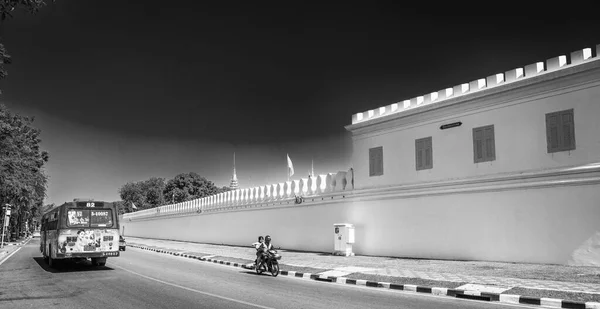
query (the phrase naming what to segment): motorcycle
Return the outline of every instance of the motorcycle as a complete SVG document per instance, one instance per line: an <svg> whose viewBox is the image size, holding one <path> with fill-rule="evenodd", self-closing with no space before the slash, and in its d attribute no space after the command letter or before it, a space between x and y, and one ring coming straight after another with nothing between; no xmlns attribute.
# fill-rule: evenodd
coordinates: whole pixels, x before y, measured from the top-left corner
<svg viewBox="0 0 600 309"><path fill-rule="evenodd" d="M280 272L278 260L282 258L277 252L277 251L272 249L267 251L263 255L263 257L261 265L255 265L256 272L259 274L266 270L271 273L273 277L276 277ZM265 268L266 265L266 269Z"/></svg>

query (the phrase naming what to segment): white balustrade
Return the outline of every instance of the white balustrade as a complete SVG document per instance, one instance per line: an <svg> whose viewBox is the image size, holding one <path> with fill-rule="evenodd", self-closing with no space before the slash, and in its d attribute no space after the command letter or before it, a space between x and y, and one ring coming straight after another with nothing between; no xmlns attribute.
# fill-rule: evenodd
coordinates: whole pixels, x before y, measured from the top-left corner
<svg viewBox="0 0 600 309"><path fill-rule="evenodd" d="M326 179L326 191L324 192L328 193L333 191L333 187L335 174L331 173L328 173Z"/></svg>
<svg viewBox="0 0 600 309"><path fill-rule="evenodd" d="M304 196L308 194L308 185L309 179L305 178L303 178L302 180L301 178L299 190L300 194Z"/></svg>
<svg viewBox="0 0 600 309"><path fill-rule="evenodd" d="M291 195L292 194L291 189L291 181L286 181L284 184L284 192L283 197L285 198L289 198Z"/></svg>
<svg viewBox="0 0 600 309"><path fill-rule="evenodd" d="M270 184L270 200L273 201L277 199L278 192L276 184L272 184L271 186Z"/></svg>
<svg viewBox="0 0 600 309"><path fill-rule="evenodd" d="M311 195L316 195L318 192L318 177L313 176L309 179L308 194Z"/></svg>
<svg viewBox="0 0 600 309"><path fill-rule="evenodd" d="M300 180L293 180L292 183L292 189L291 187L292 195L295 196L296 196L300 194Z"/></svg>
<svg viewBox="0 0 600 309"><path fill-rule="evenodd" d="M336 173L323 174L307 178L260 186L229 191L187 201L160 206L155 209L148 209L130 213L124 214L123 218L132 219L140 219L144 218L177 214L183 214L195 212L207 212L231 209L238 206L253 205L275 202L291 198L295 196L311 196L334 193L345 191L350 191L354 189L354 171L351 167L348 171L339 171Z"/></svg>
<svg viewBox="0 0 600 309"><path fill-rule="evenodd" d="M260 192L258 202L263 202L265 198L265 192L266 186L260 186L260 190L259 190Z"/></svg>

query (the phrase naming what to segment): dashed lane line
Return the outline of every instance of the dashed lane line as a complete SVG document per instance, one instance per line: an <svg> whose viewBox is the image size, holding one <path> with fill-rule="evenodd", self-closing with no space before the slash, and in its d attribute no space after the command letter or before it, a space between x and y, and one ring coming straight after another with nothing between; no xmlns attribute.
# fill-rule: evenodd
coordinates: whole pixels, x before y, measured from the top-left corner
<svg viewBox="0 0 600 309"><path fill-rule="evenodd" d="M198 290L176 284L168 282L141 274L116 265L112 264L113 267L119 268L130 273L143 278L157 282L167 285L183 289L189 291L221 299L241 304L258 308L269 309L275 309L273 308L260 305L231 298L223 296L218 295L211 293Z"/></svg>

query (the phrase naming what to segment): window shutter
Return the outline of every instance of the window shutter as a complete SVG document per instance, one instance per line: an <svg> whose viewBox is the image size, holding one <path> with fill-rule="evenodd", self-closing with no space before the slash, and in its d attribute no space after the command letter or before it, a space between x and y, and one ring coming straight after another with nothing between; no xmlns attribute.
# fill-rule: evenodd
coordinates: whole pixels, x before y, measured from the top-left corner
<svg viewBox="0 0 600 309"><path fill-rule="evenodd" d="M377 159L378 157L377 164L377 174L379 175L383 175L383 149L381 148L380 147L378 153Z"/></svg>
<svg viewBox="0 0 600 309"><path fill-rule="evenodd" d="M550 113L546 115L547 140L547 149L548 153L559 151L560 147L559 139L560 135L559 130L559 113Z"/></svg>
<svg viewBox="0 0 600 309"><path fill-rule="evenodd" d="M425 159L425 167L430 168L432 168L433 163L432 144L432 140L433 139L429 138L426 140Z"/></svg>
<svg viewBox="0 0 600 309"><path fill-rule="evenodd" d="M423 165L422 158L422 144L421 140L416 140L415 145L416 163L416 168L417 170L421 169Z"/></svg>
<svg viewBox="0 0 600 309"><path fill-rule="evenodd" d="M494 133L494 129L493 125L488 127L487 126L484 130L485 146L485 157L483 157L487 160L495 160L495 148Z"/></svg>
<svg viewBox="0 0 600 309"><path fill-rule="evenodd" d="M371 176L375 175L375 153L373 148L372 148L370 149L369 150L369 176Z"/></svg>
<svg viewBox="0 0 600 309"><path fill-rule="evenodd" d="M384 147L380 146L379 147L371 148L369 150L369 176L376 176L383 175L383 148Z"/></svg>
<svg viewBox="0 0 600 309"><path fill-rule="evenodd" d="M562 112L560 116L560 128L561 138L560 142L561 150L570 150L575 149L574 131L573 110L567 110L569 111Z"/></svg>
<svg viewBox="0 0 600 309"><path fill-rule="evenodd" d="M422 138L415 141L415 147L416 169L418 170L427 169L432 167L433 158L432 149L432 141L431 136L427 138Z"/></svg>
<svg viewBox="0 0 600 309"><path fill-rule="evenodd" d="M474 159L475 163L476 163L480 162L483 158L483 144L482 146L483 138L483 132L481 128L474 128L473 131L473 143Z"/></svg>

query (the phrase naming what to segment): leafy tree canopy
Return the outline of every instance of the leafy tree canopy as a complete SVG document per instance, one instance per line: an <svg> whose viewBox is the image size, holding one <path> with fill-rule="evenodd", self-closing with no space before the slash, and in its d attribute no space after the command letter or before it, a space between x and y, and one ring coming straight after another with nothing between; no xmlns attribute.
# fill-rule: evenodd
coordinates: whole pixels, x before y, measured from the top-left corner
<svg viewBox="0 0 600 309"><path fill-rule="evenodd" d="M165 178L155 177L142 181L134 182L130 182L122 186L119 190L123 212L133 212L132 203L136 206L137 210L152 208L168 204L181 202L199 198L231 190L225 186L219 188L212 182L194 172L178 174L172 179L165 182Z"/></svg>
<svg viewBox="0 0 600 309"><path fill-rule="evenodd" d="M11 113L4 105L0 103L0 199L5 203L12 203L23 206L27 211L31 207L42 202L45 196L47 182L47 178L42 167L49 159L48 153L40 149L40 130L32 126L34 119Z"/></svg>
<svg viewBox="0 0 600 309"><path fill-rule="evenodd" d="M0 205L11 204L14 216L21 222L34 217L42 206L46 195L47 177L43 168L49 159L48 153L40 149L40 130L32 126L34 119L11 113L4 104L0 104Z"/></svg>
<svg viewBox="0 0 600 309"><path fill-rule="evenodd" d="M168 203L174 202L176 203L212 195L221 192L219 188L212 182L194 172L190 172L188 173L182 173L177 175L172 179L167 182L166 187L163 193Z"/></svg>
<svg viewBox="0 0 600 309"><path fill-rule="evenodd" d="M165 201L163 194L165 187L165 179L157 177L153 177L147 180L136 182L130 182L121 187L119 191L123 203L123 207L128 212L132 211L132 202L136 207L138 209L143 209L152 208L163 205Z"/></svg>

